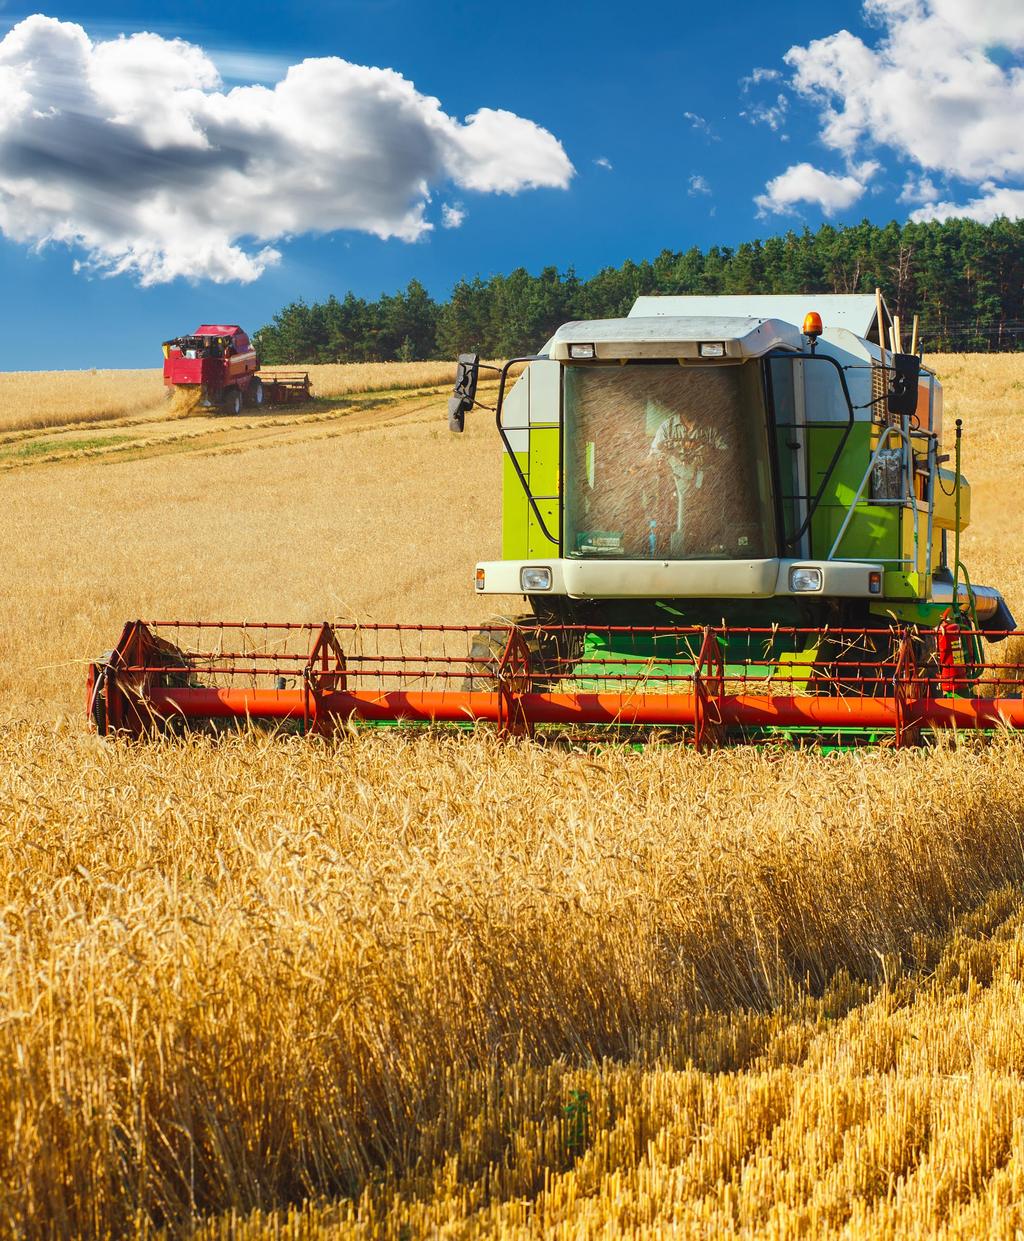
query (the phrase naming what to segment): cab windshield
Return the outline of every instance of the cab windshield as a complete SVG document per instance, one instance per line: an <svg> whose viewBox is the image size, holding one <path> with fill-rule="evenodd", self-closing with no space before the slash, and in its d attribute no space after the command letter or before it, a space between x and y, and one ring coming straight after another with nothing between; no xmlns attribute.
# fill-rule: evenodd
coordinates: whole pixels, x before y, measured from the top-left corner
<svg viewBox="0 0 1024 1241"><path fill-rule="evenodd" d="M565 367L564 440L565 554L577 557L621 557L631 559L737 559L775 556L775 533L763 389L758 362L735 365L681 365L674 363L573 366Z"/></svg>

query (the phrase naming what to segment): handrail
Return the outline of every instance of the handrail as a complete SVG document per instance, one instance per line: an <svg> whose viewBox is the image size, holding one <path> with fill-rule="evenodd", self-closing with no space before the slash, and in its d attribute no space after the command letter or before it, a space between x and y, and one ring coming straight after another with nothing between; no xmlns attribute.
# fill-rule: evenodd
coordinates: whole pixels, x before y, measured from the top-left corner
<svg viewBox="0 0 1024 1241"><path fill-rule="evenodd" d="M495 420L497 429L524 493L544 536L558 548L561 540L551 534L530 487L529 482L522 470L509 440L502 422L502 408L509 369L514 365L536 361L549 360L548 355L543 354L510 359L501 367L495 411ZM511 428L524 429L530 434L530 428L528 424L526 428Z"/></svg>
<svg viewBox="0 0 1024 1241"><path fill-rule="evenodd" d="M825 559L830 561L836 558L836 553L849 527L856 509L862 498L873 469L882 451L888 449L888 437L894 434L899 437L904 451L904 466L906 462L906 454L912 452L910 435L894 424L888 424L882 428L878 445L872 454L864 474L851 502L832 546ZM914 514L914 544L915 550L914 563L916 567L919 542L918 529L918 514L916 496L907 489L906 468L902 472L904 488L904 495L899 500L877 500L871 502L880 506L907 506L908 499L913 504ZM908 563L904 557L898 562L902 564Z"/></svg>
<svg viewBox="0 0 1024 1241"><path fill-rule="evenodd" d="M807 351L774 350L764 355L766 359L801 359L826 361L833 365L838 373L848 411L848 419L847 424L825 472L817 492L809 504L804 520L797 531L791 537L783 539L783 546L785 550L793 549L808 530L837 464L840 459L852 432L855 422L855 411L845 375L844 367L830 355Z"/></svg>

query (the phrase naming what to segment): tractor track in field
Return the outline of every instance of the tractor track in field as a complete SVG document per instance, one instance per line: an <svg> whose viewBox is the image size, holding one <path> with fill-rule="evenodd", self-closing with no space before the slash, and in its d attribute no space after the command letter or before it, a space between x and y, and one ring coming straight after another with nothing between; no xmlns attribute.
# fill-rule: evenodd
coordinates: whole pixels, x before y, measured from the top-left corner
<svg viewBox="0 0 1024 1241"><path fill-rule="evenodd" d="M237 417L201 414L169 417L163 407L103 423L82 423L0 434L0 471L59 466L81 462L116 463L181 453L212 455L301 444L403 424L414 425L436 420L439 428L444 426L446 387L363 393L342 397L317 399L312 407L287 407L258 414L250 410Z"/></svg>

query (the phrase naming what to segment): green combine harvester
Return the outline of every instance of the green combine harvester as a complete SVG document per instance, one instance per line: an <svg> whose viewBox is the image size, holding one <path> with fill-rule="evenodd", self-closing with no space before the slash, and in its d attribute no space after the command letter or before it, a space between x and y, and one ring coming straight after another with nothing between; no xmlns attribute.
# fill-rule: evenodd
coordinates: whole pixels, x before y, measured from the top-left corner
<svg viewBox="0 0 1024 1241"><path fill-rule="evenodd" d="M474 588L504 612L513 596L524 603L484 627L130 622L115 650L90 670L89 711L100 731L141 732L228 720L272 720L323 733L343 722L495 723L504 731L568 730L609 735L678 731L701 745L782 737L838 744L887 739L902 746L938 729L1024 728L1024 667L986 657L1016 626L998 590L971 582L960 556L960 536L970 519L970 488L960 471L960 425L952 458L942 449L942 387L912 346L907 353L879 296L640 297L626 318L565 323L538 354L497 367L496 433L504 452L503 559L477 564ZM478 402L479 358L461 356L448 424L458 432Z"/></svg>

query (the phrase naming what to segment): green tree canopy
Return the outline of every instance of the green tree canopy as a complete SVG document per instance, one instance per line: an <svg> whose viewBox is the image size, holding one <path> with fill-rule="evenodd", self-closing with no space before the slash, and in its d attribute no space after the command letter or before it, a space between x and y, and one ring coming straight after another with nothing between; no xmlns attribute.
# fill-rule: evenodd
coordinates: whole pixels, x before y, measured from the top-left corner
<svg viewBox="0 0 1024 1241"><path fill-rule="evenodd" d="M874 225L867 221L841 229L830 225L743 243L736 248L721 246L661 252L655 259L606 267L587 279L548 266L535 276L521 267L507 274L459 279L446 302L436 303L417 279L404 290L369 301L350 294L310 305L301 300L284 307L255 336L260 356L269 364L452 358L469 350L490 357L511 357L536 352L559 325L569 320L626 316L636 297L643 294L792 293L864 293L882 286L891 309L905 319L920 312L923 338L929 350L1024 349L1024 222L999 219L986 226L963 218L943 222Z"/></svg>

